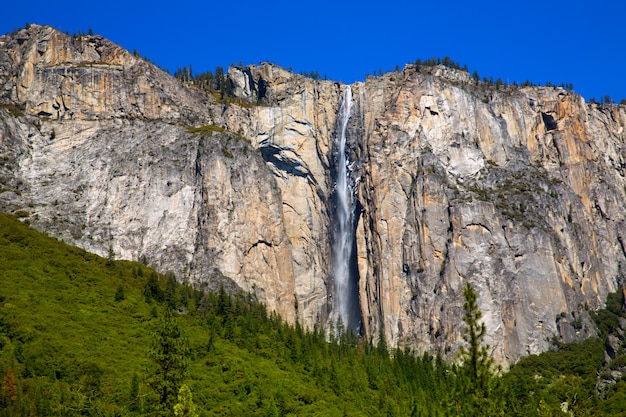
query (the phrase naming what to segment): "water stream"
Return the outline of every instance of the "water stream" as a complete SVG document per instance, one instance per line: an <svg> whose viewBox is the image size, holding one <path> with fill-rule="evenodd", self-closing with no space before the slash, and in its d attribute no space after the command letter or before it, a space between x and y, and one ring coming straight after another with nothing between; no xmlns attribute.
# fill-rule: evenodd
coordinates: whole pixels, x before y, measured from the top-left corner
<svg viewBox="0 0 626 417"><path fill-rule="evenodd" d="M355 211L353 182L350 176L349 161L346 154L346 133L353 103L351 87L348 85L344 93L338 117L339 132L336 136L336 165L334 183L334 207L333 220L334 224L333 233L333 269L335 281L335 305L334 320L341 319L347 329L353 329L357 334L360 330L360 310L358 296L358 274L355 249Z"/></svg>

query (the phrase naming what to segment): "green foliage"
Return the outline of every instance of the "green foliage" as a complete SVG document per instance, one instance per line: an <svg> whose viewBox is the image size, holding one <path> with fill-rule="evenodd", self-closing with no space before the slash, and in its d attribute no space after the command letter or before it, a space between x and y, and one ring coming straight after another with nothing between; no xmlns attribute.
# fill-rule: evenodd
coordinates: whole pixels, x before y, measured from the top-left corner
<svg viewBox="0 0 626 417"><path fill-rule="evenodd" d="M161 320L153 337L151 349L149 351L149 357L153 363L153 368L149 376L148 383L158 397L157 410L160 415L167 416L171 414L179 391L187 370L189 350L187 344L175 319L170 312L170 308L166 308L161 316Z"/></svg>
<svg viewBox="0 0 626 417"><path fill-rule="evenodd" d="M204 126L194 127L187 127L187 132L194 135L202 135L209 136L213 134L215 132L223 132L227 131L223 128L219 126L215 125L202 125Z"/></svg>
<svg viewBox="0 0 626 417"><path fill-rule="evenodd" d="M0 103L0 108L2 108L6 110L9 114L15 117L20 117L24 115L24 106L17 105L12 103Z"/></svg>
<svg viewBox="0 0 626 417"><path fill-rule="evenodd" d="M481 395L486 395L489 387L490 380L492 376L492 368L493 360L489 355L488 350L488 346L483 344L483 340L486 333L486 325L480 321L482 314L478 307L476 293L470 283L467 283L463 291L464 301L464 315L463 320L465 324L463 331L463 338L468 347L462 346L460 350L462 365L459 369L461 375L467 379L465 386L472 394Z"/></svg>
<svg viewBox="0 0 626 417"><path fill-rule="evenodd" d="M229 131L219 126L215 125L204 125L195 127L189 126L186 128L187 132L195 136L211 136L215 133L224 133L227 139L227 140L234 139L242 141L250 144L250 140L239 134ZM222 151L226 157L233 158L234 156L226 147L224 144L222 147Z"/></svg>
<svg viewBox="0 0 626 417"><path fill-rule="evenodd" d="M115 302L119 302L124 300L125 298L124 289L123 285L119 285L116 291L114 299Z"/></svg>
<svg viewBox="0 0 626 417"><path fill-rule="evenodd" d="M228 158L232 158L234 157L233 153L229 151L226 147L222 147L222 153Z"/></svg>
<svg viewBox="0 0 626 417"><path fill-rule="evenodd" d="M17 217L21 218L25 218L30 216L30 214L28 211L24 210L18 210L14 213Z"/></svg>
<svg viewBox="0 0 626 417"><path fill-rule="evenodd" d="M493 361L488 352L489 346L484 344L484 338L486 334L486 326L481 322L482 314L478 307L477 295L470 283L467 283L463 290L464 302L464 315L463 320L465 324L463 331L463 339L466 345L460 348L461 365L455 368L456 379L453 394L453 405L458 415L503 415L507 410L504 391L499 379L494 374Z"/></svg>
<svg viewBox="0 0 626 417"><path fill-rule="evenodd" d="M568 409L576 415L587 415L598 406L598 397L595 388L597 373L601 365L602 349L601 340L593 338L580 343L566 344L560 344L557 351L528 356L519 361L503 378L503 382L511 395L518 399L522 410L536 410L542 407L560 409L563 403L568 403ZM602 415L597 412L593 415Z"/></svg>
<svg viewBox="0 0 626 417"><path fill-rule="evenodd" d="M128 407L129 411L134 412L141 412L139 393L140 394L139 378L137 374L138 373L134 373L131 381L128 399Z"/></svg>
<svg viewBox="0 0 626 417"><path fill-rule="evenodd" d="M167 284L164 296L164 300L166 304L170 309L175 310L177 307L177 291L178 285L175 275L171 273L167 275Z"/></svg>
<svg viewBox="0 0 626 417"><path fill-rule="evenodd" d="M173 75L176 78L184 82L192 84L203 90L213 93L219 93L219 99L231 98L234 97L233 90L233 84L221 66L216 67L215 73L209 71L195 75L194 75L191 64L188 69L186 66L177 69Z"/></svg>
<svg viewBox="0 0 626 417"><path fill-rule="evenodd" d="M618 317L625 315L622 306L626 304L624 298L624 293L619 291L611 293L607 296L606 307L591 315L598 329L599 337L604 338L614 329L618 326Z"/></svg>
<svg viewBox="0 0 626 417"><path fill-rule="evenodd" d="M110 245L108 250L107 259L107 267L112 268L114 265L115 257L115 253L112 246Z"/></svg>
<svg viewBox="0 0 626 417"><path fill-rule="evenodd" d="M130 264L116 261L115 271L107 267L107 260L90 254L81 249L68 246L28 228L10 216L0 213L0 274L1 278L0 329L0 373L12 364L20 391L15 411L4 415L74 415L62 410L73 410L77 413L97 409L108 409L112 403L106 392L115 392L111 387L126 386L133 372L139 372L146 352L132 347L145 345L148 339L143 327L149 311L141 296L139 282L132 282L123 301L114 302L115 289L125 281L131 281Z"/></svg>
<svg viewBox="0 0 626 417"><path fill-rule="evenodd" d="M180 389L178 395L178 403L174 407L174 415L177 417L196 417L198 416L195 405L192 399L192 392L186 384L183 384Z"/></svg>
<svg viewBox="0 0 626 417"><path fill-rule="evenodd" d="M314 80L318 80L322 79L322 78L318 70L314 70L316 71L304 71L299 74L303 76L305 76L304 77L313 79ZM326 75L324 75L324 79L326 79Z"/></svg>
<svg viewBox="0 0 626 417"><path fill-rule="evenodd" d="M165 296L159 285L158 274L154 271L150 273L150 274L145 285L143 292L146 302L150 302L154 300L158 302L164 302Z"/></svg>
<svg viewBox="0 0 626 417"><path fill-rule="evenodd" d="M418 71L424 71L428 72L428 67L435 67L441 65L449 68L463 71L469 74L469 70L467 66L454 61L449 56L444 56L443 58L433 57L425 60L417 59L412 64L416 67ZM486 86L493 86L497 89L511 86L516 88L520 87L516 81L512 83L506 82L499 76L495 81L493 76L487 77L483 77L482 81L477 71L472 71L471 78L475 84L481 83ZM565 83L561 82L558 87L568 90L573 90L574 87L572 83ZM540 85L526 80L521 84L521 87L535 87ZM557 88L556 84L550 82L546 82L544 87L550 87ZM382 75L382 70L380 70L378 75ZM373 74L376 75L376 70Z"/></svg>
<svg viewBox="0 0 626 417"><path fill-rule="evenodd" d="M2 382L0 394L0 400L6 409L15 410L18 396L18 391L15 374L10 366L7 370Z"/></svg>
<svg viewBox="0 0 626 417"><path fill-rule="evenodd" d="M444 67L460 70L468 71L466 66L461 67L459 63L452 60L449 56L446 56L442 58L436 57L432 57L426 60L418 59L412 64L419 68L422 67L431 67L441 65L446 66Z"/></svg>

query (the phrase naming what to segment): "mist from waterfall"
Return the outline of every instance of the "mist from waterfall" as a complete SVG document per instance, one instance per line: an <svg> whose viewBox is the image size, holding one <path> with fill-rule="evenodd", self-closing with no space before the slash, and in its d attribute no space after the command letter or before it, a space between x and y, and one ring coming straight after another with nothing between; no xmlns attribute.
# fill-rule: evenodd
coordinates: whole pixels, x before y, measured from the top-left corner
<svg viewBox="0 0 626 417"><path fill-rule="evenodd" d="M346 153L346 133L353 102L351 87L347 86L344 92L338 116L338 123L339 131L336 137L336 163L334 183L334 211L332 220L334 224L333 233L333 270L335 281L335 310L333 316L335 320L341 319L347 329L351 329L357 333L360 331L360 309L358 297L358 271L356 265L355 240L355 222L354 215L355 211L353 182L350 177L349 163Z"/></svg>

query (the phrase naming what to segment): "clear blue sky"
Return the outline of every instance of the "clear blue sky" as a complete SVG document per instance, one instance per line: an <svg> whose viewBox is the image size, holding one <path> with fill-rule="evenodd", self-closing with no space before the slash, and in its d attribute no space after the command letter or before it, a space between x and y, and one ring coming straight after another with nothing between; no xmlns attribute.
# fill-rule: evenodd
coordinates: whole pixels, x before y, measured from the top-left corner
<svg viewBox="0 0 626 417"><path fill-rule="evenodd" d="M57 2L33 0L24 2L7 1L0 9L0 33L7 33L28 23L46 24L71 33L92 30L132 51L135 49L172 73L176 68L191 64L195 73L239 63L248 64L270 61L298 72L315 70L331 79L348 83L364 79L366 74L389 70L415 60L447 56L483 76L501 77L506 82L573 83L575 91L587 98L609 96L616 102L626 97L626 4L623 0L483 1L432 0L396 1L293 1L279 0L257 1L243 0L201 1L105 1Z"/></svg>

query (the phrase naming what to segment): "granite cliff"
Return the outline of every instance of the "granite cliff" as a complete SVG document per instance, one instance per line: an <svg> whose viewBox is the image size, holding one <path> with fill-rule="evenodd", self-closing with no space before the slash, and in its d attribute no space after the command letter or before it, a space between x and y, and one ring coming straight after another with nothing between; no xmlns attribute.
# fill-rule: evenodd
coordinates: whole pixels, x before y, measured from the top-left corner
<svg viewBox="0 0 626 417"><path fill-rule="evenodd" d="M16 213L39 229L101 255L112 249L118 258L141 260L199 286L249 290L288 320L307 324L327 324L337 305L332 263L333 197L339 111L346 86L335 82L309 79L269 64L228 69L236 98L221 100L175 78L99 36L71 37L48 27L34 26L0 38L0 210ZM462 289L467 281L475 286L495 358L504 365L549 348L553 336L569 342L595 334L588 312L601 306L607 294L622 284L626 259L626 178L626 107L585 103L575 92L549 87L499 87L476 82L465 72L442 67L407 66L402 70L351 85L353 104L346 130L350 181L355 190L355 265L361 330L370 338L383 334L389 344L454 355L461 339Z"/></svg>

